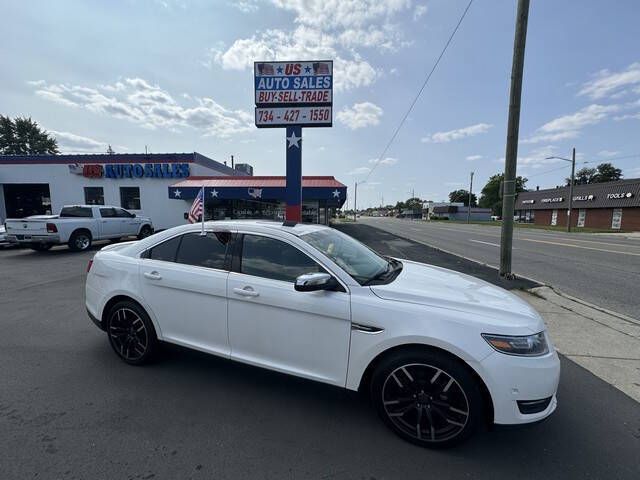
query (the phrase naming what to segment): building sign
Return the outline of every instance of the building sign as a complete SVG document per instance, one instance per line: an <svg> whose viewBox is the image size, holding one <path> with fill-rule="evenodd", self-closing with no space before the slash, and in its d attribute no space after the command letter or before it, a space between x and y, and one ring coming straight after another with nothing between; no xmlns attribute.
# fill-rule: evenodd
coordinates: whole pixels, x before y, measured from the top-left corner
<svg viewBox="0 0 640 480"><path fill-rule="evenodd" d="M579 209L579 212L577 222L577 227L581 227L581 228L585 226L586 212L586 210L584 209Z"/></svg>
<svg viewBox="0 0 640 480"><path fill-rule="evenodd" d="M69 165L69 171L74 174L81 175L87 178L111 178L115 179L126 178L185 178L190 176L190 168L188 163L146 163L144 164L79 164Z"/></svg>
<svg viewBox="0 0 640 480"><path fill-rule="evenodd" d="M533 199L528 199L526 200L522 200L522 204L534 204L535 202L535 200Z"/></svg>
<svg viewBox="0 0 640 480"><path fill-rule="evenodd" d="M558 210L553 209L551 219L551 224L552 226L556 226L557 224Z"/></svg>
<svg viewBox="0 0 640 480"><path fill-rule="evenodd" d="M595 199L595 195L590 194L588 195L581 195L573 196L573 201L592 201Z"/></svg>
<svg viewBox="0 0 640 480"><path fill-rule="evenodd" d="M332 105L333 81L333 61L315 61L313 62L255 62L254 69L255 103L257 107L276 106Z"/></svg>
<svg viewBox="0 0 640 480"><path fill-rule="evenodd" d="M560 203L564 201L564 198L562 197L554 197L552 198L544 198L540 200L542 204L543 203Z"/></svg>
<svg viewBox="0 0 640 480"><path fill-rule="evenodd" d="M607 194L607 199L621 199L630 198L634 197L632 192L621 192L619 193L611 193Z"/></svg>
<svg viewBox="0 0 640 480"><path fill-rule="evenodd" d="M289 107L281 108L255 108L255 124L259 127L280 127L284 125L299 125L307 127L328 127L332 126L332 106L320 106L318 107L299 107L293 108Z"/></svg>
<svg viewBox="0 0 640 480"><path fill-rule="evenodd" d="M254 69L255 123L258 128L283 127L296 125L307 127L315 126L320 127L332 126L333 78L333 61L311 61L309 62L255 62Z"/></svg>

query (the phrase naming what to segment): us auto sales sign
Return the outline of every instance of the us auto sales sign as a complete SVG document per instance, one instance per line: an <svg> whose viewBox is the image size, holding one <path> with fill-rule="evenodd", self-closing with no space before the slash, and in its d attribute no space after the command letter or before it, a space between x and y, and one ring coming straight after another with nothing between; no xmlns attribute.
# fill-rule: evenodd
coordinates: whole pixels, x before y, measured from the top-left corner
<svg viewBox="0 0 640 480"><path fill-rule="evenodd" d="M255 62L254 66L255 114L255 122L257 127L281 127L291 125L318 126L331 126L332 120L333 78L333 61L325 61L287 62Z"/></svg>

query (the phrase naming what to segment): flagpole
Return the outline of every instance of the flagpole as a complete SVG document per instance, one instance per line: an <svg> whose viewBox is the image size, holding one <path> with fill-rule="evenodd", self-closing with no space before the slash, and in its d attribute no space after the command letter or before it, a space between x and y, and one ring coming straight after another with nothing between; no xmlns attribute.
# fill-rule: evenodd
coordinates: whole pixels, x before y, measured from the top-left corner
<svg viewBox="0 0 640 480"><path fill-rule="evenodd" d="M204 184L202 185L201 194L202 209L201 220L201 235L204 236L205 234L205 188Z"/></svg>

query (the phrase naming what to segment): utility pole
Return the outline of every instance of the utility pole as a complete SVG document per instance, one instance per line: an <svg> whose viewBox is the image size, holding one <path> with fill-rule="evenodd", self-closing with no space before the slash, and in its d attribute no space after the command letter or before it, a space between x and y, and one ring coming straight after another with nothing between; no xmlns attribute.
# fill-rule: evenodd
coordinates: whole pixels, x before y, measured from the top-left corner
<svg viewBox="0 0 640 480"><path fill-rule="evenodd" d="M356 180L354 190L354 222L358 221L357 220L357 189L358 183Z"/></svg>
<svg viewBox="0 0 640 480"><path fill-rule="evenodd" d="M507 138L503 187L503 200L499 275L512 279L511 265L512 261L513 221L515 190L519 125L523 70L527 28L529 5L529 0L518 0L516 19L511 79Z"/></svg>
<svg viewBox="0 0 640 480"><path fill-rule="evenodd" d="M567 232L571 233L571 219L573 199L573 191L575 179L575 161L576 151L575 146L572 150L572 165L570 181L569 198L569 202L567 224Z"/></svg>
<svg viewBox="0 0 640 480"><path fill-rule="evenodd" d="M471 223L470 222L471 207L472 201L472 197L473 179L474 173L473 170L470 174L470 185L468 198L467 219L467 224Z"/></svg>

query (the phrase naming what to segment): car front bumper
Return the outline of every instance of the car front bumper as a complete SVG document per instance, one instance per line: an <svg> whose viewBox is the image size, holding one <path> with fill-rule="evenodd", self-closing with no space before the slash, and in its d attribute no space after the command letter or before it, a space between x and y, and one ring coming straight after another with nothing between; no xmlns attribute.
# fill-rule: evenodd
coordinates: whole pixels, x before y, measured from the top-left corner
<svg viewBox="0 0 640 480"><path fill-rule="evenodd" d="M553 351L541 357L528 357L507 355L497 352L491 354L480 363L483 378L492 398L495 424L510 425L530 423L542 420L554 412L557 406L556 394L560 375L560 363L557 353Z"/></svg>

